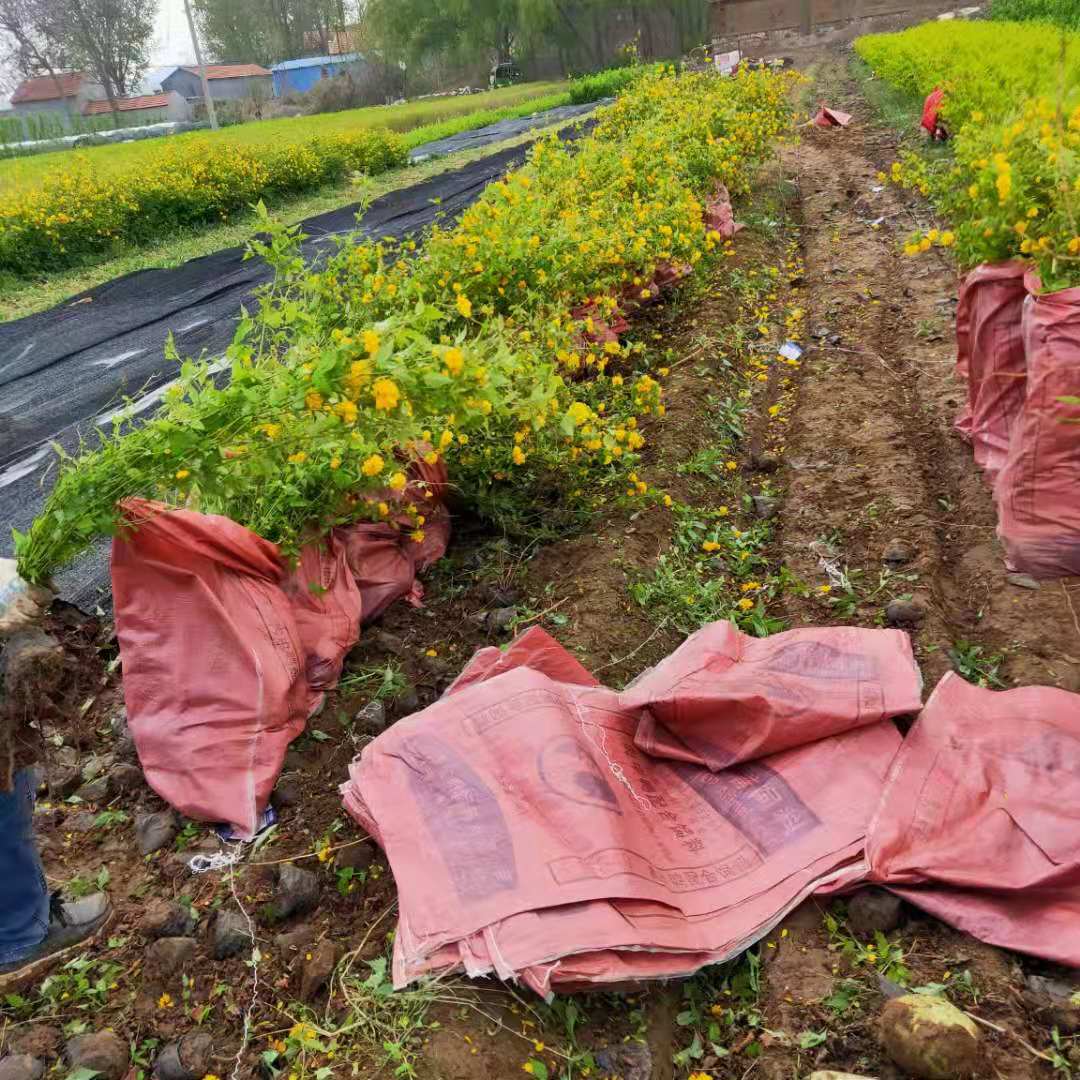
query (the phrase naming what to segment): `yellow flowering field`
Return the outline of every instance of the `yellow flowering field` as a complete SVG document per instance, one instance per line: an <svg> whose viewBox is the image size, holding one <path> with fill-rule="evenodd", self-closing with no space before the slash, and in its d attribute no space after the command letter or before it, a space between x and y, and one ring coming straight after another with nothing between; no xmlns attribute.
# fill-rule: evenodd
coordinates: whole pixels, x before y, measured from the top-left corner
<svg viewBox="0 0 1080 1080"><path fill-rule="evenodd" d="M173 143L166 141L133 170L104 175L80 158L72 167L49 174L40 186L11 192L0 198L0 269L20 274L32 274L71 265L92 252L109 249L118 239L137 244L162 237L178 227L223 219L261 199L306 191L355 171L373 174L404 164L408 155L403 137L383 129L370 129L273 147L248 147L202 138Z"/></svg>
<svg viewBox="0 0 1080 1080"><path fill-rule="evenodd" d="M954 135L950 158L933 162L909 152L891 167L891 179L932 198L951 227L911 237L904 250L913 256L935 245L954 246L962 267L1012 258L1030 258L1048 291L1080 284L1080 34L1040 24L946 22L928 24L897 34L858 39L855 50L882 77L901 89L920 95L940 85L945 91L942 114Z"/></svg>
<svg viewBox="0 0 1080 1080"><path fill-rule="evenodd" d="M423 246L345 242L316 273L297 260L297 232L267 223L271 238L256 248L278 271L257 312L242 321L228 354L232 377L220 386L208 364L185 361L159 415L139 428L118 427L100 447L66 463L40 517L16 543L22 574L38 582L116 524L118 499L135 494L228 516L293 552L308 538L345 522L388 516L386 492L403 489L410 460L446 460L454 486L484 512L555 489L571 501L588 486L625 485L646 441L645 427L664 412L661 370L651 370L642 346L618 335L637 306L656 301L661 288L721 251L722 237L706 228L705 205L719 180L733 192L747 191L757 167L790 126L789 75L747 70L730 79L665 70L645 76L602 113L594 133L569 145L550 138L536 145L525 166L492 185L454 227L435 230ZM423 540L424 506L411 504L403 526Z"/></svg>

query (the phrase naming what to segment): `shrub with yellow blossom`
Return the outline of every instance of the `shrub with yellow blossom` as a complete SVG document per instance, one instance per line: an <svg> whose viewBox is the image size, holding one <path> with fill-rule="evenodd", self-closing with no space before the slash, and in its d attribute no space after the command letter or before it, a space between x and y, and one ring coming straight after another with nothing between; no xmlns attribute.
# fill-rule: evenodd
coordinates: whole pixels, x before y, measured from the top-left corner
<svg viewBox="0 0 1080 1080"><path fill-rule="evenodd" d="M121 421L99 449L66 463L42 513L25 536L15 536L22 574L40 582L99 535L116 529L117 500L134 494L228 516L289 550L343 522L395 515L385 493L404 489L409 460L449 461L454 484L482 508L504 498L525 498L538 486L579 492L584 481L620 480L639 458L646 421L664 413L659 372L650 372L642 350L601 332L664 267L693 266L718 249L718 237L704 231L703 204L717 178L739 192L789 123L788 75L749 70L734 78L677 74L671 68L643 77L601 116L594 134L567 146L549 138L535 147L524 167L493 184L454 227L436 229L423 246L346 242L316 271L297 259L297 230L266 225L272 237L254 246L277 270L257 312L242 321L228 353L232 375L225 384L209 363L185 362L157 417L135 429ZM419 501L405 506L405 529L421 539L426 507Z"/></svg>
<svg viewBox="0 0 1080 1080"><path fill-rule="evenodd" d="M361 129L351 133L313 138L307 142L266 148L197 139L163 147L137 167L115 174L99 174L87 155L73 155L72 166L48 175L41 185L5 194L0 200L0 268L18 274L32 274L71 265L118 242L145 243L168 235L177 228L225 218L261 199L299 193L355 172L378 173L407 162L406 144L402 136L384 129Z"/></svg>
<svg viewBox="0 0 1080 1080"><path fill-rule="evenodd" d="M860 39L856 47L878 73L902 89L915 90L945 84L947 114L955 131L950 159L933 161L908 151L891 167L890 179L933 199L950 228L930 230L909 238L904 252L914 256L935 246L954 247L961 267L1015 258L1031 260L1046 291L1080 285L1080 34L1055 31L1048 27L992 24L931 24L898 34Z"/></svg>

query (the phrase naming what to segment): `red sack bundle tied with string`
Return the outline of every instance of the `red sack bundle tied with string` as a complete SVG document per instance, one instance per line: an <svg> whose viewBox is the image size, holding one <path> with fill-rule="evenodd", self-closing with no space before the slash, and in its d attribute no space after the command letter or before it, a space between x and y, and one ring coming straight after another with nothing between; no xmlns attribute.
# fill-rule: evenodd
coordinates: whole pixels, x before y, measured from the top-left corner
<svg viewBox="0 0 1080 1080"><path fill-rule="evenodd" d="M965 403L955 425L958 431L972 443L975 460L992 486L1005 462L1014 425L1022 409L1025 395L1026 360L1021 324L1027 289L1024 282L1025 264L1017 261L979 265L965 277L960 287L956 318L957 340L957 374L966 387Z"/></svg>
<svg viewBox="0 0 1080 1080"><path fill-rule="evenodd" d="M444 467L415 462L409 467L410 485L386 497L409 498L430 508L421 545L389 523L363 523L334 530L325 540L305 546L293 568L283 560L277 547L230 519L131 499L123 505L131 526L113 540L112 581L128 721L148 784L178 811L194 819L230 823L238 836L252 836L278 776L288 744L300 733L323 692L336 684L345 654L357 640L361 623L377 616L394 598L415 595L417 572L443 554L449 535L448 516L439 499L446 481Z"/></svg>
<svg viewBox="0 0 1080 1080"><path fill-rule="evenodd" d="M870 876L918 907L981 940L1076 967L1080 961L1080 695L1049 687L1026 687L1001 692L978 688L950 672L941 680L897 754L866 841Z"/></svg>
<svg viewBox="0 0 1080 1080"><path fill-rule="evenodd" d="M1080 574L1080 415L1080 406L1061 399L1080 395L1080 287L1040 295L1038 278L1029 273L1027 281L1029 296L1023 311L1022 332L1027 365L1023 407L1012 426L1008 452L995 486L999 536L1005 548L1010 567L1041 579Z"/></svg>

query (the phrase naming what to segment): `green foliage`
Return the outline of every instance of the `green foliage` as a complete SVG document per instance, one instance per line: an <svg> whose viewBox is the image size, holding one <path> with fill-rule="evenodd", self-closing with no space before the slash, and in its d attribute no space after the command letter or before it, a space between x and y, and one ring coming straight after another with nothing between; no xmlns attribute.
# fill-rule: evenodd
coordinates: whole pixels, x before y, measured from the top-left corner
<svg viewBox="0 0 1080 1080"><path fill-rule="evenodd" d="M740 1043L742 1057L753 1059L762 1053L762 1043L755 1037L747 1041L746 1035L754 1035L762 1029L762 1016L759 1008L761 948L751 948L731 962L707 968L683 982L681 1007L675 1019L683 1034L675 1039L682 1046L673 1056L673 1064L679 1069L690 1070L707 1055L713 1058L726 1058L732 1055L731 1044ZM737 1076L745 1070L745 1066L738 1069Z"/></svg>
<svg viewBox="0 0 1080 1080"><path fill-rule="evenodd" d="M949 657L955 671L968 681L986 688L1002 689L1007 686L1001 676L1001 670L1006 658L1005 652L990 652L983 646L959 639L949 651Z"/></svg>
<svg viewBox="0 0 1080 1080"><path fill-rule="evenodd" d="M633 346L587 340L621 291L638 289L666 261L696 264L717 246L702 220L702 196L716 178L740 192L788 122L787 78L762 70L731 79L665 74L646 78L604 112L593 135L568 147L552 137L536 144L524 168L493 184L453 229L435 229L424 246L364 243L351 236L313 274L299 256L297 231L265 222L268 237L252 247L277 271L256 312L242 319L227 354L232 376L224 384L209 363L185 362L155 419L131 430L121 414L99 448L63 464L56 486L28 534L14 536L21 571L28 580L42 581L100 534L138 523L144 508L118 506L124 498L138 496L226 515L294 555L304 541L350 521L387 520L421 544L432 483L422 472L445 458L459 490L477 499L501 487L527 502L542 490L576 491L613 482L635 463L645 441L638 418L662 414L661 389ZM593 315L575 319L570 312L587 297L596 297Z"/></svg>
<svg viewBox="0 0 1080 1080"><path fill-rule="evenodd" d="M570 84L569 93L571 101L575 104L590 102L603 98L616 96L639 78L643 72L644 68L631 66L610 69L573 79Z"/></svg>
<svg viewBox="0 0 1080 1080"><path fill-rule="evenodd" d="M1030 21L1046 22L1080 31L1080 5L1074 0L991 0L989 8L989 16L992 20L1017 22Z"/></svg>

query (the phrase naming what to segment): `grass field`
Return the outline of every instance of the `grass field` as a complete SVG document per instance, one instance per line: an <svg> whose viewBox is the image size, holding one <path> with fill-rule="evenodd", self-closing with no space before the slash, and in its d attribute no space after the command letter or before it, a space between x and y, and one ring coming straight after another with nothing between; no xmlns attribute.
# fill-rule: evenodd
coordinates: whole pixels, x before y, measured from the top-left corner
<svg viewBox="0 0 1080 1080"><path fill-rule="evenodd" d="M336 135L364 128L385 127L402 133L423 129L413 145L518 114L531 103L540 109L569 102L566 82L536 82L466 96L431 99L393 106L379 106L333 113L259 121L227 127L216 133L202 131L167 137L170 147L191 139L218 141L245 147L279 146L305 142L316 136ZM91 148L80 152L61 151L29 157L0 160L0 193L37 186L51 171L72 165L76 159L105 174L127 171L160 151L163 140L151 140Z"/></svg>

